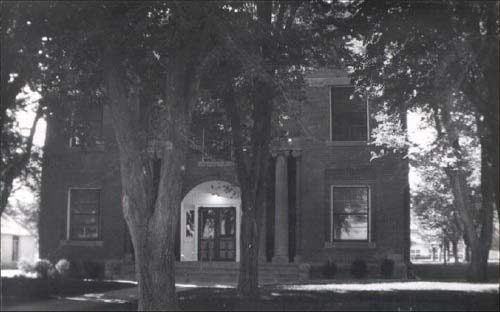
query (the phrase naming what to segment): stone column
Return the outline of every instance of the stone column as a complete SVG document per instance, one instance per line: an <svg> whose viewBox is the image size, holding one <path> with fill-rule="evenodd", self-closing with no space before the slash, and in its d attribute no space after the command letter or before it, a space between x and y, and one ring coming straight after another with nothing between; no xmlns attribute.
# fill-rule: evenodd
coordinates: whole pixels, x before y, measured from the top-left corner
<svg viewBox="0 0 500 312"><path fill-rule="evenodd" d="M275 188L275 228L274 255L272 261L274 263L289 263L288 248L288 242L289 238L288 231L288 168L287 161L288 151L279 151L276 156Z"/></svg>
<svg viewBox="0 0 500 312"><path fill-rule="evenodd" d="M300 188L301 182L301 151L299 150L292 151L292 156L296 159L295 165L296 163L295 170L296 174L295 185L295 214L296 218L295 227L295 232L296 236L295 243L295 253L294 262L302 262L302 248L301 244L302 234L302 210L300 206L301 198L301 186Z"/></svg>

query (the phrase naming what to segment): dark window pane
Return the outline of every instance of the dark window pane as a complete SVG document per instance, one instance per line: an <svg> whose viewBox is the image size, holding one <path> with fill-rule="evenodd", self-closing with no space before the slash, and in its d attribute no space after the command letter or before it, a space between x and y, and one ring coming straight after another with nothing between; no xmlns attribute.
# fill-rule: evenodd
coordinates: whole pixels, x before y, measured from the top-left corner
<svg viewBox="0 0 500 312"><path fill-rule="evenodd" d="M332 140L337 141L367 141L367 126L366 101L358 95L354 94L354 88L350 87L331 87L331 108Z"/></svg>
<svg viewBox="0 0 500 312"><path fill-rule="evenodd" d="M221 210L220 225L220 235L225 236L230 236L234 235L235 231L235 210L232 208L224 208Z"/></svg>
<svg viewBox="0 0 500 312"><path fill-rule="evenodd" d="M99 202L100 191L98 190L86 189L72 189L71 192L71 197L73 202L78 204L83 203L95 203Z"/></svg>
<svg viewBox="0 0 500 312"><path fill-rule="evenodd" d="M97 239L99 236L99 210L100 190L88 189L72 189L70 195L70 239Z"/></svg>
<svg viewBox="0 0 500 312"><path fill-rule="evenodd" d="M71 116L71 135L70 142L71 146L83 146L87 147L94 146L102 141L103 105L99 99L95 97L82 97L77 100L83 105L77 105Z"/></svg>
<svg viewBox="0 0 500 312"><path fill-rule="evenodd" d="M215 234L215 227L216 213L215 209L209 208L210 209L205 209L201 210L202 224L201 222L202 239L214 238Z"/></svg>
<svg viewBox="0 0 500 312"><path fill-rule="evenodd" d="M97 219L93 216L79 216L73 218L73 222L71 225L71 237L74 239L98 239L98 230Z"/></svg>
<svg viewBox="0 0 500 312"><path fill-rule="evenodd" d="M192 134L191 147L201 153L201 161L227 161L232 159L231 151L230 128L229 124L225 119L223 113L219 112L198 112L193 113L192 122Z"/></svg>

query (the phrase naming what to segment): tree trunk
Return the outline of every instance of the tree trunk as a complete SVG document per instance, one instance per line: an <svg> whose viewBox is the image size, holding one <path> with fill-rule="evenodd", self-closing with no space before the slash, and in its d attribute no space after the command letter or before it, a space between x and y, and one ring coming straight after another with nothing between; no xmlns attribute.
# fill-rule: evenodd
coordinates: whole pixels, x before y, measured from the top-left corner
<svg viewBox="0 0 500 312"><path fill-rule="evenodd" d="M458 252L458 241L454 240L453 242L452 240L452 248L454 259L454 261L455 263L459 263Z"/></svg>
<svg viewBox="0 0 500 312"><path fill-rule="evenodd" d="M487 258L484 257L484 253L481 250L480 246L475 246L471 248L471 260L470 265L468 270L468 274L467 278L469 282L483 282L487 281Z"/></svg>
<svg viewBox="0 0 500 312"><path fill-rule="evenodd" d="M447 238L445 241L446 251L447 257L447 261L449 262L451 257L450 250L450 242Z"/></svg>
<svg viewBox="0 0 500 312"><path fill-rule="evenodd" d="M479 282L487 280L487 261L489 250L491 244L492 226L492 205L489 205L490 209L488 212L483 206L480 212L481 216L478 224L481 226L480 231L477 231L469 212L464 208L470 206L468 195L464 191L466 188L466 181L464 173L458 170L451 171L447 170L449 175L458 210L461 213L467 216L462 218L467 232L467 238L469 242L471 253L470 265L468 273L468 280L472 282Z"/></svg>
<svg viewBox="0 0 500 312"><path fill-rule="evenodd" d="M187 130L188 111L186 107L188 99L180 94L187 89L183 87L184 79L169 79L171 91L165 100L168 110L163 110L160 119L166 122L155 141L160 147L152 155L148 152L140 126L141 120L137 120L140 107L139 97L133 88L124 83L124 70L113 60L109 60L106 72L108 98L112 113L112 122L120 153L120 168L122 188L122 204L124 216L128 225L132 240L135 254L135 265L139 291L139 310L177 310L177 298L175 290L175 247L176 227L179 213L187 147ZM158 173L154 171L152 164L156 157L162 159L158 182L154 182ZM171 72L173 78L177 73ZM174 85L177 81L180 85Z"/></svg>
<svg viewBox="0 0 500 312"><path fill-rule="evenodd" d="M448 145L453 148L454 153L458 160L454 168L447 168L445 171L450 180L453 195L458 214L463 222L465 234L469 242L471 249L471 260L468 275L468 280L476 282L487 280L487 257L491 243L492 227L492 210L495 206L495 198L497 190L492 190L491 187L495 180L494 178L488 181L491 177L491 169L494 165L489 158L492 155L488 153L492 143L489 128L481 122L477 123L481 146L481 186L482 202L478 213L473 213L474 209L470 199L471 192L467 183L463 157L461 154L458 131L456 127L451 121L451 114L453 111L453 99L449 97L444 102L441 116L447 132ZM476 119L480 121L480 118L476 112Z"/></svg>
<svg viewBox="0 0 500 312"><path fill-rule="evenodd" d="M175 258L173 254L173 240L169 237L165 238L164 228L156 228L152 227L145 229L138 227L133 230L138 237L133 238L135 254L135 264L136 276L138 283L138 310L143 311L170 310L178 310L175 288ZM144 232L139 234L140 231Z"/></svg>
<svg viewBox="0 0 500 312"><path fill-rule="evenodd" d="M448 251L447 244L445 238L443 238L442 243L442 247L443 261L446 266L447 263L447 249Z"/></svg>
<svg viewBox="0 0 500 312"><path fill-rule="evenodd" d="M242 212L240 246L240 266L237 292L247 298L254 298L258 296L258 270L259 248L259 239L261 224L256 212L256 206L254 203L254 199L250 197L242 192Z"/></svg>
<svg viewBox="0 0 500 312"><path fill-rule="evenodd" d="M465 251L464 259L466 262L470 262L470 244L466 234L466 232L464 232L463 237L464 242L465 246Z"/></svg>
<svg viewBox="0 0 500 312"><path fill-rule="evenodd" d="M266 194L265 181L268 175L269 157L269 147L271 132L272 100L272 88L265 82L255 77L254 86L250 98L252 105L251 117L253 121L253 125L250 130L250 140L251 148L245 147L246 152L243 152L244 148L243 144L247 139L242 128L245 108L239 105L246 105L247 98L241 101L235 97L234 89L230 88L225 92L223 103L231 122L236 171L241 190L242 208L240 239L240 264L237 291L239 296L247 299L247 303L252 303L258 293L259 236L262 225L262 215L265 209L265 198Z"/></svg>

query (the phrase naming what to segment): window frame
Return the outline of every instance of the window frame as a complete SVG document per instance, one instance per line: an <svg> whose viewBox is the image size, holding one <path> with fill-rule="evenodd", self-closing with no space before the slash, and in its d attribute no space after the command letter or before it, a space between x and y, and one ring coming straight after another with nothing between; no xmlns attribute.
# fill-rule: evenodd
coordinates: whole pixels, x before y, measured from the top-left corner
<svg viewBox="0 0 500 312"><path fill-rule="evenodd" d="M329 115L330 125L329 134L330 142L349 143L365 143L369 142L370 138L370 120L369 116L370 116L368 101L368 97L366 94L365 99L366 125L366 140L334 140L333 137L333 98L332 96L334 88L354 88L354 86L349 84L350 85L329 85Z"/></svg>
<svg viewBox="0 0 500 312"><path fill-rule="evenodd" d="M68 190L68 194L67 199L68 197L67 208L67 216L66 239L69 241L99 241L103 238L101 237L102 223L102 210L101 212L102 189L94 187L69 187ZM98 210L97 214L95 214L97 217L97 223L96 221L97 229L97 238L76 238L71 236L71 223L73 214L71 207L71 194L73 190L84 190L99 191ZM89 214L76 214L79 215L91 215Z"/></svg>
<svg viewBox="0 0 500 312"><path fill-rule="evenodd" d="M371 217L372 211L371 196L372 192L371 190L371 186L366 184L333 184L330 188L330 242L335 243L343 243L347 242L360 243L368 243L372 242L371 236L372 228L371 223L372 215ZM334 224L334 214L335 216L334 207L334 188L366 188L368 192L367 203L367 214L366 212L367 220L367 228L366 226L367 234L367 239L335 239ZM363 214L355 213L353 214L344 214L347 215L365 215Z"/></svg>

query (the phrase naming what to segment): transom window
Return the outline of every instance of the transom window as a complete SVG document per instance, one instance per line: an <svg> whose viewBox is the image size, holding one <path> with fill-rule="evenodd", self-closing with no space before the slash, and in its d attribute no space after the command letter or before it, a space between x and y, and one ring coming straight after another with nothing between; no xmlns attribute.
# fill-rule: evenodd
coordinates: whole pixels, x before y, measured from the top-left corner
<svg viewBox="0 0 500 312"><path fill-rule="evenodd" d="M331 112L331 139L334 141L367 141L367 109L366 100L354 93L354 87L348 86L336 86L330 88Z"/></svg>
<svg viewBox="0 0 500 312"><path fill-rule="evenodd" d="M70 189L69 196L69 222L68 226L69 238L71 240L95 240L99 239L100 233L100 189Z"/></svg>
<svg viewBox="0 0 500 312"><path fill-rule="evenodd" d="M332 186L332 231L333 241L368 241L369 229L369 188L366 186Z"/></svg>

